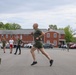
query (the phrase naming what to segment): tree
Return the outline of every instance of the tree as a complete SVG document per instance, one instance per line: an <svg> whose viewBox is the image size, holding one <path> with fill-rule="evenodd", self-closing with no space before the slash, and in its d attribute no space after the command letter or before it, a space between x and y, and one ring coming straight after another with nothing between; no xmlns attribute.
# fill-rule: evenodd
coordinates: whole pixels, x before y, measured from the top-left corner
<svg viewBox="0 0 76 75"><path fill-rule="evenodd" d="M73 33L72 35L73 31L72 29L68 24L68 26L64 28L65 36L66 43L67 42L72 42L74 40L73 37Z"/></svg>
<svg viewBox="0 0 76 75"><path fill-rule="evenodd" d="M55 30L57 30L57 25L49 25L49 28Z"/></svg>
<svg viewBox="0 0 76 75"><path fill-rule="evenodd" d="M11 30L11 24L10 23L6 23L4 26L5 29L7 30Z"/></svg>
<svg viewBox="0 0 76 75"><path fill-rule="evenodd" d="M3 30L12 30L21 29L21 26L19 24L13 23L9 23L3 24L3 22L0 22L0 29Z"/></svg>
<svg viewBox="0 0 76 75"><path fill-rule="evenodd" d="M54 25L53 28L55 30L57 30L57 25Z"/></svg>
<svg viewBox="0 0 76 75"><path fill-rule="evenodd" d="M13 23L12 25L12 29L16 29L14 30L18 29L21 29L21 26L19 24Z"/></svg>
<svg viewBox="0 0 76 75"><path fill-rule="evenodd" d="M4 26L3 22L0 22L0 28L3 28Z"/></svg>
<svg viewBox="0 0 76 75"><path fill-rule="evenodd" d="M0 24L0 29L4 30L4 29L8 30L12 30L21 29L21 26L19 24L13 23L9 23L3 24L1 21Z"/></svg>

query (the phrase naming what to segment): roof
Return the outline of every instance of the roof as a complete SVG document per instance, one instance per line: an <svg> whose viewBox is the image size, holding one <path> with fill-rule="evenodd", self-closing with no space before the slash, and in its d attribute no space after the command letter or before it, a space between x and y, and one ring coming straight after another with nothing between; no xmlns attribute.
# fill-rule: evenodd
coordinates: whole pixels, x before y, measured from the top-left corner
<svg viewBox="0 0 76 75"><path fill-rule="evenodd" d="M29 34L35 30L32 29L22 29L18 30L0 30L0 34ZM65 34L64 31L65 30L52 30L53 31L58 32L60 34ZM49 31L47 29L39 29L46 33L47 32ZM51 33L51 29L50 31Z"/></svg>
<svg viewBox="0 0 76 75"><path fill-rule="evenodd" d="M60 34L65 34L64 30L48 30L51 32L56 32Z"/></svg>
<svg viewBox="0 0 76 75"><path fill-rule="evenodd" d="M56 30L57 32L61 34L65 34L64 30Z"/></svg>

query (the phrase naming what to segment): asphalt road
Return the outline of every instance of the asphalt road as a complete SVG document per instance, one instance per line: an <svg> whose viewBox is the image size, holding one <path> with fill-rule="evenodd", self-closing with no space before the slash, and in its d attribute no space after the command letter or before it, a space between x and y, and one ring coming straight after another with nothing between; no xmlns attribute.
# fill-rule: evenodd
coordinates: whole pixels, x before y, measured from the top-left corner
<svg viewBox="0 0 76 75"><path fill-rule="evenodd" d="M30 53L30 49L28 49L22 48L22 54L20 55L16 54L18 55L14 55L15 49L14 49L12 54L10 54L9 49L6 49L6 53L2 53L4 52L0 49L0 57L2 60L0 66L0 75L76 75L76 50L70 50L69 52L66 50L63 51L63 50L57 48L53 49L46 49L46 52L49 53L49 54L54 60L53 66L52 67L48 66L50 65L48 60L45 56L40 53L39 54L36 50L35 54L36 52L36 57L38 62L39 63L34 66L29 65L32 63L32 58Z"/></svg>

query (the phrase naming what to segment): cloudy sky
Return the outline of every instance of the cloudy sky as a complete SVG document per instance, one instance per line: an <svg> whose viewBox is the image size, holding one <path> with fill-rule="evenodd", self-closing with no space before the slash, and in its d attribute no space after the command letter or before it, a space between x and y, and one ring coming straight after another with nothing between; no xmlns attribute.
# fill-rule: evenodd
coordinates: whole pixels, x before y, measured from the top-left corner
<svg viewBox="0 0 76 75"><path fill-rule="evenodd" d="M58 28L60 28L64 27L68 25L70 25L73 29L76 28L76 0L0 0L0 22L7 23L7 22L12 23L17 23L21 25L21 27L26 29L28 28L32 28L33 23L38 23L40 28L48 28L50 24L56 24Z"/></svg>

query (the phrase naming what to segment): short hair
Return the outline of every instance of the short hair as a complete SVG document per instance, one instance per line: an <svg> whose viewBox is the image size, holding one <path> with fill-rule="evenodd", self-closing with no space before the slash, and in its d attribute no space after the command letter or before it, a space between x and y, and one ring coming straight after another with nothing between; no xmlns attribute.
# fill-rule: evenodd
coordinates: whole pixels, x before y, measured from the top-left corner
<svg viewBox="0 0 76 75"><path fill-rule="evenodd" d="M38 28L38 24L36 23L34 23L33 26L37 26Z"/></svg>

